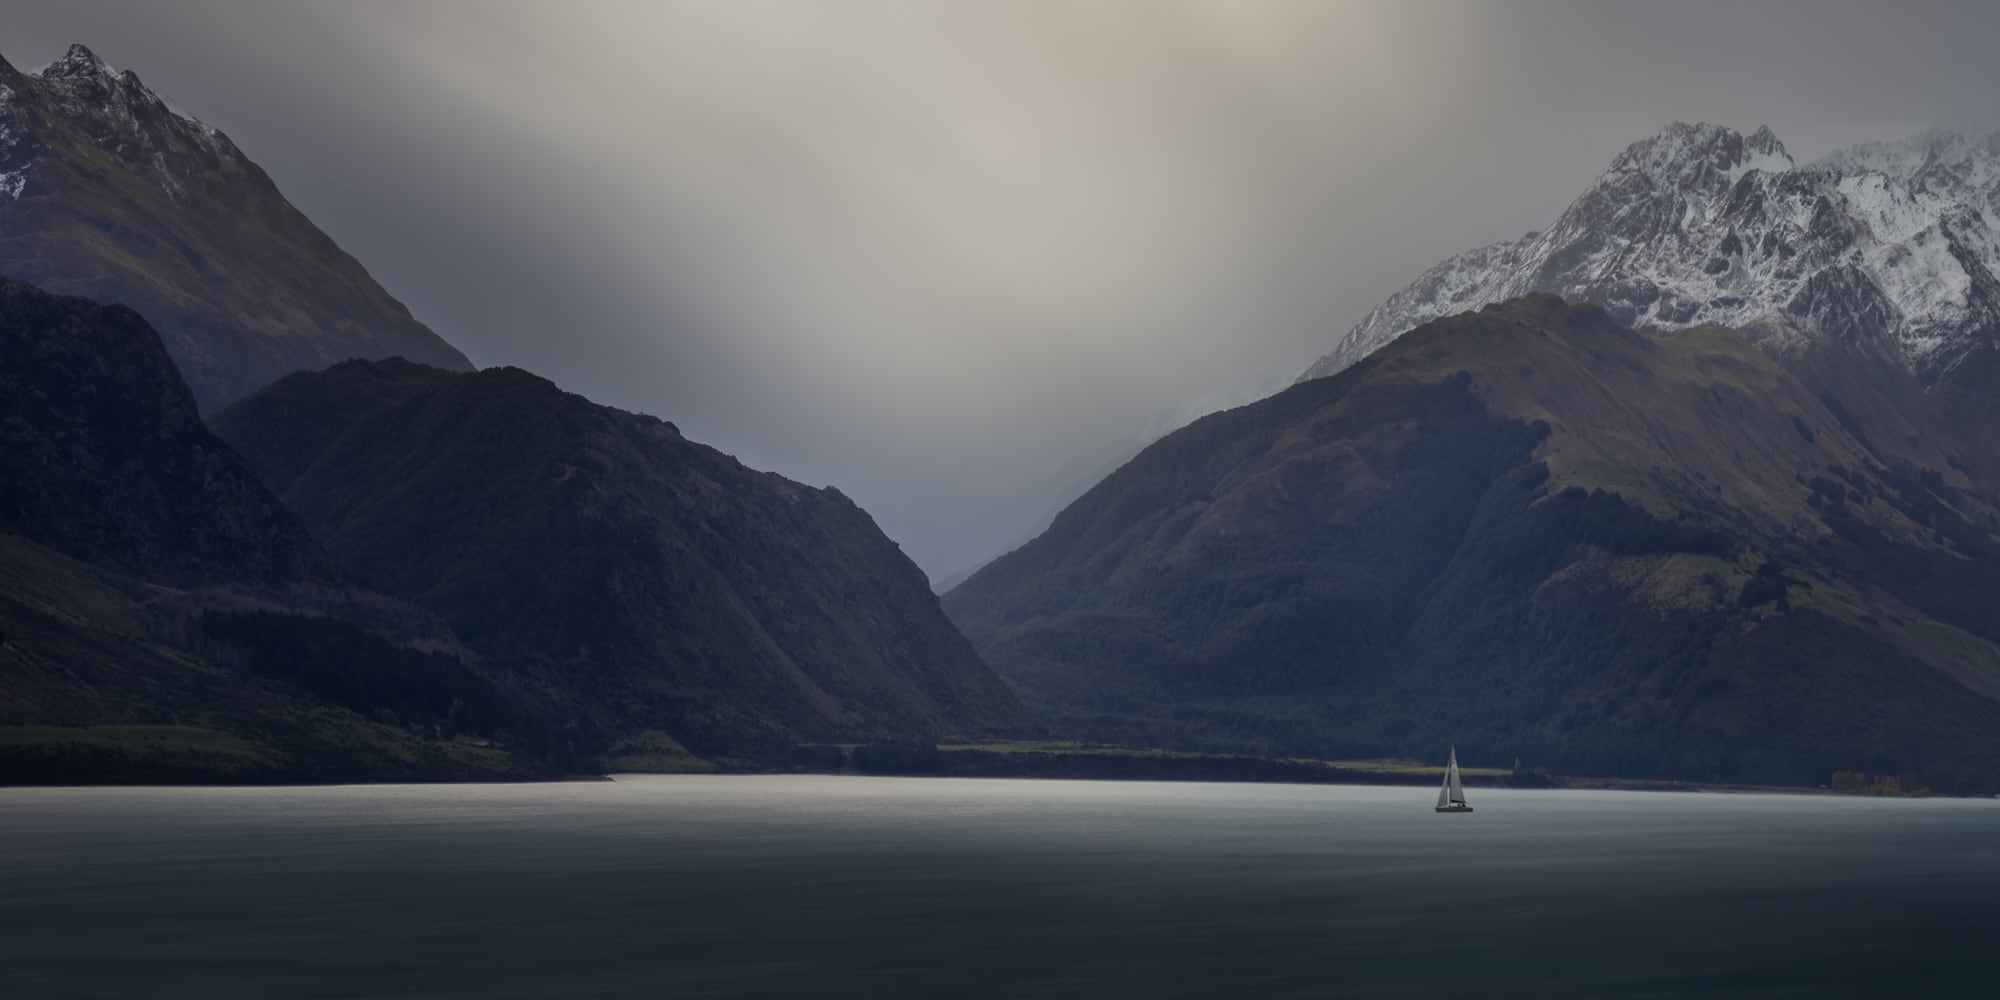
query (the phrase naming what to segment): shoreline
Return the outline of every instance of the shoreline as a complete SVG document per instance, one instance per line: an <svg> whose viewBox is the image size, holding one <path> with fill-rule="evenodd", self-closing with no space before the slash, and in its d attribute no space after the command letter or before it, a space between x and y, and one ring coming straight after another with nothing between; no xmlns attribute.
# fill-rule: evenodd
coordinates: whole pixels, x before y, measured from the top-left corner
<svg viewBox="0 0 2000 1000"><path fill-rule="evenodd" d="M1025 743L947 744L929 750L911 744L871 755L857 753L863 747L852 747L842 768L799 768L790 773L848 773L865 775L1079 780L1164 781L1366 785L1430 787L1441 782L1445 767L1402 760L1325 761L1319 759L1195 753L1083 743ZM1835 787L1554 774L1538 768L1509 769L1461 767L1462 783L1469 788L1558 789L1733 794L1831 795L1868 798L1989 798L1984 795L1947 796L1921 788L1911 790L1843 789Z"/></svg>
<svg viewBox="0 0 2000 1000"><path fill-rule="evenodd" d="M343 775L324 773L287 780L270 772L201 773L199 768L152 769L127 765L89 774L74 764L38 775L17 771L0 779L0 788L318 787L388 785L528 784L611 781L615 775L677 774L748 775L849 775L891 777L1000 778L1042 780L1361 785L1431 787L1442 781L1443 766L1388 759L1328 761L1320 759L1195 752L1066 741L992 741L980 743L802 744L788 764L727 759L701 762L701 767L651 769L609 766L603 772L498 774L474 777L465 774ZM1461 767L1466 788L1558 789L1733 794L1831 795L1872 798L2000 798L1988 795L1946 795L1922 788L1870 786L1857 788L1553 774L1539 768L1505 769Z"/></svg>

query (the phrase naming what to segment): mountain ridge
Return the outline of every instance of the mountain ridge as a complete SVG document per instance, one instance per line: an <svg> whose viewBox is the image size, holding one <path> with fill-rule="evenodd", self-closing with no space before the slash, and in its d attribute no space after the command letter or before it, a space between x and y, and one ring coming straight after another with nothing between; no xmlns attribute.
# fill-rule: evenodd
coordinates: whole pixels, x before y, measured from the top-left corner
<svg viewBox="0 0 2000 1000"><path fill-rule="evenodd" d="M100 306L82 298L50 295L22 282L0 280L0 384L0 529L140 578L182 586L244 581L333 581L332 564L296 517L265 490L253 469L203 425L186 384L147 322L126 306Z"/></svg>
<svg viewBox="0 0 2000 1000"><path fill-rule="evenodd" d="M1743 329L1768 349L1784 351L1831 345L1880 356L1934 385L1971 358L1993 354L2000 323L2000 134L1971 138L1939 130L1896 142L1853 146L1811 164L1797 165L1768 127L1746 136L1721 126L1677 123L1629 147L1545 230L1449 257L1377 307L1300 378L1330 375L1428 320L1537 291L1596 302L1627 326L1656 333L1708 323Z"/></svg>
<svg viewBox="0 0 2000 1000"><path fill-rule="evenodd" d="M700 753L766 758L800 742L1010 731L1024 724L1015 700L944 616L922 572L845 495L750 469L713 448L686 440L670 422L598 405L517 368L454 373L393 359L345 362L324 371L290 375L213 418L218 434L241 451L359 582L440 612L471 647L518 665L541 687L611 731L662 730Z"/></svg>
<svg viewBox="0 0 2000 1000"><path fill-rule="evenodd" d="M1303 381L1269 399L1203 419L1153 445L1060 515L1047 534L992 564L946 596L946 610L1054 730L1082 738L1332 758L1418 754L1449 741L1483 759L1521 759L1570 773L1822 783L1833 769L1938 771L1940 788L2000 783L2000 760L1977 735L2000 721L2000 631L1983 597L2000 589L2000 496L1949 436L1925 442L1932 397L1885 388L1863 358L1818 354L1819 390L1737 333L1711 325L1664 336L1631 331L1601 309L1539 294L1428 323L1332 377Z"/></svg>
<svg viewBox="0 0 2000 1000"><path fill-rule="evenodd" d="M265 488L250 465L203 424L190 390L153 329L136 313L0 278L0 773L9 783L224 782L526 778L559 774L548 721L463 661L464 648L435 615L349 585L296 516ZM508 731L512 753L440 740L437 723L489 736Z"/></svg>
<svg viewBox="0 0 2000 1000"><path fill-rule="evenodd" d="M350 357L410 356L457 371L473 367L463 355L418 321L353 259L284 198L270 178L220 131L169 107L131 71L115 71L84 46L76 45L38 73L23 73L0 58L0 273L54 291L132 305L156 328L206 413L294 370L317 369Z"/></svg>

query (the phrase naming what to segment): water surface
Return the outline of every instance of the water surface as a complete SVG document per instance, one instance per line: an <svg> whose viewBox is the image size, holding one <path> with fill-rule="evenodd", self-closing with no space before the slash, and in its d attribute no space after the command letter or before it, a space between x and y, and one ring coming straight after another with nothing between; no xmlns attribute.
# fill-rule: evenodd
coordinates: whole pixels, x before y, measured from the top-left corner
<svg viewBox="0 0 2000 1000"><path fill-rule="evenodd" d="M1486 995L1650 996L2000 995L1992 947L2000 917L2000 801L1473 789L1475 814L1433 814L1434 791L1418 788L769 776L650 776L550 785L151 789L0 789L0 996L204 997L1274 997Z"/></svg>

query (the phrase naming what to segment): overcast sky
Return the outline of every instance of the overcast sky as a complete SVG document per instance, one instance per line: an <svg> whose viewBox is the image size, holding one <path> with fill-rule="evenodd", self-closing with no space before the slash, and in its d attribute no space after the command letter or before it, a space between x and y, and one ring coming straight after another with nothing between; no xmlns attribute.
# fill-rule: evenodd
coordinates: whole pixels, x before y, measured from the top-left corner
<svg viewBox="0 0 2000 1000"><path fill-rule="evenodd" d="M45 64L77 40L233 138L305 212L424 320L481 366L520 365L600 402L657 415L754 466L849 493L933 575L964 569L1025 535L1068 491L1173 422L1282 386L1378 303L1445 255L1545 225L1626 145L1677 119L1773 129L1798 158L1937 125L1981 132L2000 128L2000 3L1337 3L850 0L667 2L366 2L10 0L0 23L0 53L23 70Z"/></svg>

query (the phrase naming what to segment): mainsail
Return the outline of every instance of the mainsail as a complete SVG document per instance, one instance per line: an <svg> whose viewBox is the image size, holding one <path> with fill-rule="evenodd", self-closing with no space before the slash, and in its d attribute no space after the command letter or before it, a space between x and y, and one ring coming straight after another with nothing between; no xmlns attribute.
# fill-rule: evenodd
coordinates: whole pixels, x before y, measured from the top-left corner
<svg viewBox="0 0 2000 1000"><path fill-rule="evenodd" d="M1441 785L1437 807L1438 811L1471 811L1466 801L1456 760L1455 745L1451 751L1444 779Z"/></svg>

